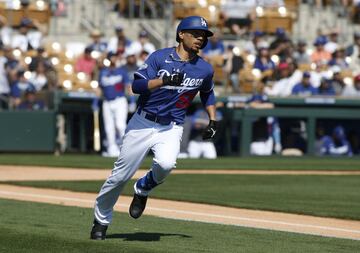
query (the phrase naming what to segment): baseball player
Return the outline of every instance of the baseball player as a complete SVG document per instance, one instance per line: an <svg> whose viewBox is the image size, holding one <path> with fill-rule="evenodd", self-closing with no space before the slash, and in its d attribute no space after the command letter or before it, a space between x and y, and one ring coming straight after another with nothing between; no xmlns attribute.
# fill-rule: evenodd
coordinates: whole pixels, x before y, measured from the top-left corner
<svg viewBox="0 0 360 253"><path fill-rule="evenodd" d="M107 151L103 153L103 156L110 157L116 157L120 154L119 148L116 142L116 137L117 135L121 141L125 133L128 111L128 103L125 94L130 93L130 84L127 71L121 67L116 67L117 54L109 52L107 56L110 62L110 66L102 68L99 74L99 84L104 98L102 107L102 111L106 135L107 141Z"/></svg>
<svg viewBox="0 0 360 253"><path fill-rule="evenodd" d="M186 110L199 90L201 100L209 116L209 123L203 133L203 139L211 139L216 132L215 97L213 90L213 68L198 55L199 50L207 44L208 38L214 34L208 29L207 21L203 18L198 16L191 16L183 19L177 27L176 41L180 43L177 47L161 49L152 53L134 75L135 79L132 85L133 92L139 94L138 107L128 124L120 151L120 155L115 163L111 174L102 187L95 203L94 213L95 217L93 226L90 235L90 239L104 240L106 236L106 230L112 219L113 208L125 184L134 174L151 149L154 155L152 166L148 172L134 184L134 196L129 209L130 216L136 219L141 216L145 208L148 196L153 188L164 182L165 178L176 165L176 159L179 153Z"/></svg>

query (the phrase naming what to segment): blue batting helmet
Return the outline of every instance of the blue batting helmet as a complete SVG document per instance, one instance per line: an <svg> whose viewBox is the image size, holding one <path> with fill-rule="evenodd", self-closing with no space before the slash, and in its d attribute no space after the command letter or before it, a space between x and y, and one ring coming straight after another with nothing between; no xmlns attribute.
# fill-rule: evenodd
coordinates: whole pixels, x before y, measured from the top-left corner
<svg viewBox="0 0 360 253"><path fill-rule="evenodd" d="M183 19L182 19L177 28L176 34L177 33L176 37L176 41L180 43L179 32L186 30L202 30L206 32L206 38L201 48L201 49L205 47L208 41L207 37L209 37L213 36L213 32L212 32L209 30L207 21L202 17L198 16L190 16Z"/></svg>

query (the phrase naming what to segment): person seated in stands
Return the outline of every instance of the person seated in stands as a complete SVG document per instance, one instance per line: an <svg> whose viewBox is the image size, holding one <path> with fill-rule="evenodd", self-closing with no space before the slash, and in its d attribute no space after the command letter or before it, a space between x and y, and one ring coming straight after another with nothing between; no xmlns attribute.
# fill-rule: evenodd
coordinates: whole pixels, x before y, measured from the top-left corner
<svg viewBox="0 0 360 253"><path fill-rule="evenodd" d="M225 72L229 75L229 79L231 83L233 93L239 93L241 92L239 84L239 74L240 70L244 68L245 61L244 60L240 54L240 50L237 50L233 45L229 45L226 52L225 57L225 64L224 68Z"/></svg>
<svg viewBox="0 0 360 253"><path fill-rule="evenodd" d="M103 38L103 33L99 30L97 29L91 30L90 37L92 41L87 47L91 49L93 51L97 51L102 53L106 52L107 48L108 47L107 42L101 40L102 36Z"/></svg>
<svg viewBox="0 0 360 253"><path fill-rule="evenodd" d="M332 54L332 58L328 63L329 66L335 66L333 65L339 66L341 70L348 69L349 69L349 64L346 62L345 57L346 57L345 52L345 48L340 48L339 46Z"/></svg>
<svg viewBox="0 0 360 253"><path fill-rule="evenodd" d="M257 56L254 63L253 68L258 69L262 72L269 70L274 70L276 66L274 62L271 59L271 57L269 51L269 44L266 42L261 42L263 43L259 43L258 47L259 47Z"/></svg>
<svg viewBox="0 0 360 253"><path fill-rule="evenodd" d="M191 125L190 140L188 146L188 154L189 158L196 158L217 159L217 152L214 144L212 140L202 140L202 134L204 130L208 126L209 118L207 113L204 109L200 108L201 109L197 109L191 118ZM216 110L216 117L219 122L222 118L222 115L220 111Z"/></svg>
<svg viewBox="0 0 360 253"><path fill-rule="evenodd" d="M352 156L353 154L351 146L348 140L347 139L344 128L342 126L338 126L334 128L334 129L331 136L326 135L321 138L320 143L320 154L323 155L344 156Z"/></svg>
<svg viewBox="0 0 360 253"><path fill-rule="evenodd" d="M353 35L353 40L354 40L353 44L349 45L346 49L346 56L352 57L351 58L350 65L350 69L357 72L360 72L360 32L355 32Z"/></svg>
<svg viewBox="0 0 360 253"><path fill-rule="evenodd" d="M307 96L316 95L318 94L318 90L314 87L312 85L310 81L311 74L308 72L304 72L303 76L302 81L294 86L291 93L292 95L303 96Z"/></svg>
<svg viewBox="0 0 360 253"><path fill-rule="evenodd" d="M344 89L346 86L345 81L344 83L343 78L341 74L341 70L339 66L335 65L336 66L331 67L330 71L331 70L333 74L331 79L330 80L333 87L335 91L336 95L340 95L342 94Z"/></svg>
<svg viewBox="0 0 360 253"><path fill-rule="evenodd" d="M143 30L139 32L138 39L133 42L132 41L131 47L132 51L134 51L136 55L137 56L144 50L150 53L150 54L154 52L156 49L153 43L151 43L149 39L149 35L147 31Z"/></svg>
<svg viewBox="0 0 360 253"><path fill-rule="evenodd" d="M320 36L315 40L314 45L316 48L312 54L311 57L311 61L314 63L319 64L319 62L328 62L331 58L331 54L323 48L326 43L326 38L322 36Z"/></svg>
<svg viewBox="0 0 360 253"><path fill-rule="evenodd" d="M265 33L261 31L257 30L252 33L251 40L249 40L245 43L244 50L245 52L249 54L256 55L258 51L258 45L262 43L264 41Z"/></svg>
<svg viewBox="0 0 360 253"><path fill-rule="evenodd" d="M320 86L318 88L318 94L320 95L331 96L335 96L336 94L335 90L332 84L331 80L325 79L327 78L322 78L321 81Z"/></svg>
<svg viewBox="0 0 360 253"><path fill-rule="evenodd" d="M328 40L324 46L325 51L330 52L328 53L333 54L339 47L338 40L339 30L336 28L335 28L331 30L328 36Z"/></svg>
<svg viewBox="0 0 360 253"><path fill-rule="evenodd" d="M97 62L91 55L92 49L88 47L86 47L84 51L83 55L78 58L75 63L75 71L78 72L83 72L88 75L92 77L97 64Z"/></svg>
<svg viewBox="0 0 360 253"><path fill-rule="evenodd" d="M45 110L46 108L44 101L41 100L36 98L36 91L34 88L30 87L28 88L27 88L24 94L24 99L17 107L17 109L22 110L29 110L34 111L41 110Z"/></svg>
<svg viewBox="0 0 360 253"><path fill-rule="evenodd" d="M271 86L267 85L264 89L265 94L269 95L270 96L287 96L291 95L291 92L293 88L297 83L301 81L302 76L302 72L300 70L296 69L296 66L291 62L281 62L278 66L276 70L275 75L276 80L274 82Z"/></svg>
<svg viewBox="0 0 360 253"><path fill-rule="evenodd" d="M236 35L241 35L248 32L250 28L253 21L255 20L256 16L255 10L256 6L256 0L244 0L240 1L234 0L228 0L221 4L221 18L225 21L225 25L229 28L232 33Z"/></svg>
<svg viewBox="0 0 360 253"><path fill-rule="evenodd" d="M11 35L13 31L12 30L7 24L7 20L4 16L0 15L0 48L2 48L5 46L10 46L11 42Z"/></svg>
<svg viewBox="0 0 360 253"><path fill-rule="evenodd" d="M305 40L299 40L297 44L296 51L294 52L292 56L295 61L298 65L306 64L310 64L311 62L310 56L307 52L307 47L306 49L307 44Z"/></svg>
<svg viewBox="0 0 360 253"><path fill-rule="evenodd" d="M18 48L22 51L25 52L32 49L36 49L40 47L43 36L43 32L42 32L40 27L37 22L31 20L31 19L27 18L23 18L20 23L20 24L18 28L18 33L13 36L12 38L11 47L14 48Z"/></svg>
<svg viewBox="0 0 360 253"><path fill-rule="evenodd" d="M137 62L137 63L140 67L145 61L149 55L149 52L148 52L144 50L142 51L141 51L138 57Z"/></svg>
<svg viewBox="0 0 360 253"><path fill-rule="evenodd" d="M346 85L346 86L343 90L342 94L340 95L347 97L355 97L360 98L360 74L358 75L356 75L353 80L353 84L351 85Z"/></svg>
<svg viewBox="0 0 360 253"><path fill-rule="evenodd" d="M16 74L17 79L12 82L11 81L10 90L10 107L13 108L17 108L18 106L21 102L21 97L25 92L27 89L31 89L36 90L34 85L28 81L25 77L25 70L21 69L17 71L17 76Z"/></svg>
<svg viewBox="0 0 360 253"><path fill-rule="evenodd" d="M126 37L123 27L119 26L116 26L115 29L116 36L112 37L109 41L107 50L108 52L112 52L117 54L120 55L124 53L126 48L129 48L132 44L133 42Z"/></svg>
<svg viewBox="0 0 360 253"><path fill-rule="evenodd" d="M291 41L283 28L277 28L275 34L275 38L273 42L271 42L269 49L270 49L271 55L278 55L280 59L280 61L286 61L287 57L291 57Z"/></svg>
<svg viewBox="0 0 360 253"><path fill-rule="evenodd" d="M202 56L205 58L209 58L213 56L221 56L225 53L225 49L223 41L221 39L221 35L219 31L215 32L213 36L209 38L209 40L207 44L202 50Z"/></svg>
<svg viewBox="0 0 360 253"><path fill-rule="evenodd" d="M31 82L35 87L36 91L38 91L48 89L48 82L46 74L46 68L45 63L44 61L39 61L35 70L31 72L31 77L30 75L29 82Z"/></svg>

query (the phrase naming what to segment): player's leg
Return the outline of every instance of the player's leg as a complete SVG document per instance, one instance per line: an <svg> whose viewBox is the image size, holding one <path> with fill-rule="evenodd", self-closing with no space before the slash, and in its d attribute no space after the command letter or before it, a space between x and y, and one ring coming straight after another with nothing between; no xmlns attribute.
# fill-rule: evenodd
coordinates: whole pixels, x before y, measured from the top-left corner
<svg viewBox="0 0 360 253"><path fill-rule="evenodd" d="M202 146L201 150L203 151L203 157L209 159L215 159L217 158L217 154L216 149L214 143L210 142L204 142L201 144Z"/></svg>
<svg viewBox="0 0 360 253"><path fill-rule="evenodd" d="M103 113L104 126L108 145L107 149L106 156L115 157L117 157L119 153L119 149L116 143L115 129L113 113L112 114L111 102L105 101L104 101L102 106L103 110L102 115Z"/></svg>
<svg viewBox="0 0 360 253"><path fill-rule="evenodd" d="M130 215L134 218L139 218L142 214L146 205L147 197L151 190L164 181L166 177L175 166L176 164L176 159L180 151L180 144L183 131L183 126L171 125L169 126L159 126L156 133L153 138L154 144L151 148L154 154L153 163L149 172L148 172L134 184L135 194L129 210Z"/></svg>
<svg viewBox="0 0 360 253"><path fill-rule="evenodd" d="M119 135L120 139L122 139L125 133L127 119L128 113L128 103L126 97L120 97L122 98L117 98L114 104L115 122L116 129Z"/></svg>
<svg viewBox="0 0 360 253"><path fill-rule="evenodd" d="M97 221L103 225L111 224L113 208L125 184L134 174L142 162L149 150L152 144L152 133L153 135L152 125L135 113L131 120L130 120L124 136L123 142L120 148L120 153L118 159L114 164L114 167L111 174L105 182L100 191L95 204L95 217Z"/></svg>

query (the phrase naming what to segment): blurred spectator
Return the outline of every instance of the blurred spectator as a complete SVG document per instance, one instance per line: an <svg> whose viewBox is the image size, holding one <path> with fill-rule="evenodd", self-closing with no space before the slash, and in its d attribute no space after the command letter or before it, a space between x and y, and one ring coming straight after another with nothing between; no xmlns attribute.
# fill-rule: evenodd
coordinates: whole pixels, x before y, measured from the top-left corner
<svg viewBox="0 0 360 253"><path fill-rule="evenodd" d="M90 36L92 40L92 41L87 47L91 49L92 51L96 51L101 52L101 53L106 52L108 46L106 42L101 40L102 36L103 38L103 33L99 30L97 29L95 29L91 31Z"/></svg>
<svg viewBox="0 0 360 253"><path fill-rule="evenodd" d="M298 65L305 64L310 64L311 62L310 56L309 55L306 50L306 48L307 44L305 40L299 40L297 44L296 50L293 54L293 58Z"/></svg>
<svg viewBox="0 0 360 253"><path fill-rule="evenodd" d="M360 71L360 34L359 32L355 32L353 36L354 41L352 45L348 46L346 50L346 55L351 57L350 68L355 71Z"/></svg>
<svg viewBox="0 0 360 253"><path fill-rule="evenodd" d="M311 76L309 72L304 72L303 76L302 81L294 86L292 90L292 95L305 96L317 95L318 93L317 89L311 85L310 78Z"/></svg>
<svg viewBox="0 0 360 253"><path fill-rule="evenodd" d="M17 80L16 80L11 83L10 92L10 107L13 108L17 108L18 106L21 102L21 98L25 91L29 89L36 90L33 84L31 83L26 79L24 73L26 72L22 69L17 71Z"/></svg>
<svg viewBox="0 0 360 253"><path fill-rule="evenodd" d="M342 70L350 68L349 67L349 66L345 59L346 55L345 54L345 48L339 47L332 53L332 58L328 63L329 66L335 66L333 65L339 66Z"/></svg>
<svg viewBox="0 0 360 253"><path fill-rule="evenodd" d="M322 77L320 85L318 89L318 93L319 95L332 96L336 95L336 93L331 81L332 80L330 80L323 78Z"/></svg>
<svg viewBox="0 0 360 253"><path fill-rule="evenodd" d="M289 57L290 57L291 42L287 35L285 30L282 28L277 28L275 34L275 38L273 42L271 42L269 49L270 49L271 55L278 55L280 59L280 61L284 61Z"/></svg>
<svg viewBox="0 0 360 253"><path fill-rule="evenodd" d="M340 155L352 156L352 149L350 144L346 137L345 131L343 127L342 126L338 126L334 128L334 129L331 136L326 135L321 138L320 143L320 154L323 155L327 155L342 156Z"/></svg>
<svg viewBox="0 0 360 253"><path fill-rule="evenodd" d="M2 108L7 109L8 107L8 99L10 92L10 88L8 80L8 75L6 69L6 65L8 58L7 60L6 56L0 56L0 109Z"/></svg>
<svg viewBox="0 0 360 253"><path fill-rule="evenodd" d="M243 58L241 57L239 48L234 48L234 46L230 45L227 48L226 56L226 60L225 67L224 66L225 72L229 75L229 79L231 83L232 89L234 93L240 93L239 78L239 73L241 69L243 69L245 63Z"/></svg>
<svg viewBox="0 0 360 253"><path fill-rule="evenodd" d="M139 66L137 63L137 58L135 50L132 47L125 52L125 57L126 61L123 67L125 69L129 76L130 83L132 83L134 79L134 73L138 70Z"/></svg>
<svg viewBox="0 0 360 253"><path fill-rule="evenodd" d="M30 111L37 110L45 110L46 108L44 101L41 100L36 98L36 90L31 87L30 87L28 88L27 88L24 94L24 99L17 107L17 109L24 110L32 110Z"/></svg>
<svg viewBox="0 0 360 253"><path fill-rule="evenodd" d="M217 154L216 149L214 143L210 140L202 140L202 133L209 123L208 113L203 109L201 108L196 110L191 119L191 127L190 140L188 146L188 154L190 158L201 158L201 157L209 159L213 159L217 158ZM221 121L222 115L220 111L216 111L216 117L218 121Z"/></svg>
<svg viewBox="0 0 360 253"><path fill-rule="evenodd" d="M354 80L353 85L348 85L343 89L342 96L353 97L360 97L360 75L358 75L354 77Z"/></svg>
<svg viewBox="0 0 360 253"><path fill-rule="evenodd" d="M122 138L125 132L128 112L128 105L126 97L125 98L126 93L131 94L131 88L128 76L128 74L124 68L116 66L117 55L113 52L109 52L107 57L110 62L110 66L101 69L99 75L99 84L102 92L103 100L102 108L103 112L103 118L107 141L107 151L102 154L103 156L116 157L119 155L119 147L116 142L117 136L122 142Z"/></svg>
<svg viewBox="0 0 360 253"><path fill-rule="evenodd" d="M331 59L331 55L328 51L324 50L324 45L326 44L326 40L324 37L320 36L315 40L314 45L316 48L314 52L313 52L311 56L311 60L313 63L320 64L323 62L327 62L326 63Z"/></svg>
<svg viewBox="0 0 360 253"><path fill-rule="evenodd" d="M240 1L236 0L228 0L221 4L221 15L225 22L225 25L229 28L232 33L236 35L240 35L248 32L250 28L252 23L256 16L255 12L256 4L256 0L244 0Z"/></svg>
<svg viewBox="0 0 360 253"><path fill-rule="evenodd" d="M338 29L334 28L330 33L328 36L329 39L324 46L324 49L331 54L333 54L338 47L339 47L338 42L338 33L339 33Z"/></svg>
<svg viewBox="0 0 360 253"><path fill-rule="evenodd" d="M135 53L137 57L142 51L146 51L150 54L154 52L155 51L155 47L154 44L149 41L149 37L148 33L144 30L143 30L139 33L138 38L139 39L133 42L132 41L131 48Z"/></svg>
<svg viewBox="0 0 360 253"><path fill-rule="evenodd" d="M36 91L41 91L39 90L47 89L48 82L47 80L46 71L45 62L41 61L40 62L39 61L35 70L31 72L31 77L30 75L29 82L31 82L35 87Z"/></svg>
<svg viewBox="0 0 360 253"><path fill-rule="evenodd" d="M224 44L220 37L221 37L221 35L219 31L215 32L213 36L209 38L209 40L207 44L202 50L202 54L204 58L209 58L209 57L222 55L225 53L225 49Z"/></svg>
<svg viewBox="0 0 360 253"><path fill-rule="evenodd" d="M97 64L96 60L91 56L92 49L88 47L86 47L84 51L84 54L77 59L75 63L75 71L78 72L83 72L92 77Z"/></svg>
<svg viewBox="0 0 360 253"><path fill-rule="evenodd" d="M48 61L50 65L50 62L47 56L46 55L45 49L44 47L40 47L36 50L36 54L35 55L31 57L31 61L29 65L28 64L28 69L31 71L35 71L39 62L41 62Z"/></svg>
<svg viewBox="0 0 360 253"><path fill-rule="evenodd" d="M11 42L11 38L12 30L8 25L7 27L7 20L4 16L0 15L0 45L2 49L5 46L10 46Z"/></svg>
<svg viewBox="0 0 360 253"><path fill-rule="evenodd" d="M108 45L107 51L110 52L117 53L117 55L121 55L125 52L126 48L128 48L132 45L132 41L127 38L124 32L123 27L119 26L118 26L116 27L115 28L116 36L110 38Z"/></svg>
<svg viewBox="0 0 360 253"><path fill-rule="evenodd" d="M331 78L331 83L333 87L335 90L336 95L340 95L342 94L345 87L346 86L343 80L343 78L341 74L341 69L337 66L336 65L332 67L331 70L333 73L332 80Z"/></svg>
<svg viewBox="0 0 360 253"><path fill-rule="evenodd" d="M259 43L258 47L259 47L257 56L254 63L253 68L259 69L262 72L269 70L274 70L275 68L275 63L271 60L269 50L269 46L267 42L261 42L263 43Z"/></svg>
<svg viewBox="0 0 360 253"><path fill-rule="evenodd" d="M266 86L264 89L265 94L272 96L287 96L291 95L291 92L294 86L301 81L302 77L302 72L299 70L295 70L294 64L292 63L283 62L278 65L277 71L278 75L276 82L275 80L272 86Z"/></svg>
<svg viewBox="0 0 360 253"><path fill-rule="evenodd" d="M141 66L145 61L149 55L149 54L148 52L143 50L144 51L140 52L137 63L138 63L139 66Z"/></svg>
<svg viewBox="0 0 360 253"><path fill-rule="evenodd" d="M11 47L14 48L18 48L22 51L25 52L32 49L37 49L41 45L43 34L39 26L38 28L37 22L32 21L32 20L27 18L23 18L20 23L18 30L18 33L14 34L12 38Z"/></svg>
<svg viewBox="0 0 360 253"><path fill-rule="evenodd" d="M264 39L265 33L261 31L257 30L255 31L254 31L252 35L252 39L247 41L245 44L244 48L245 52L249 54L256 55L258 51L258 45L264 41Z"/></svg>

